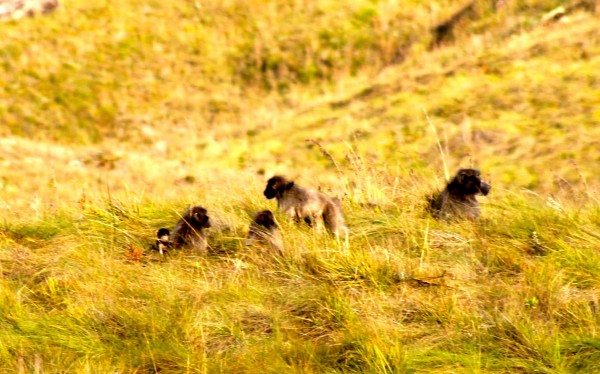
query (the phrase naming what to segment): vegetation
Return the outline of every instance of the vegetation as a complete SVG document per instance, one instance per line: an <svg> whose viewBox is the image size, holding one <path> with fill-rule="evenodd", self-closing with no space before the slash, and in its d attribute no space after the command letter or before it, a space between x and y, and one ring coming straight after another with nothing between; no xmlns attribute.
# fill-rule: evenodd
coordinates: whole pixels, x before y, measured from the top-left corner
<svg viewBox="0 0 600 374"><path fill-rule="evenodd" d="M600 159L600 31L593 1L476 1L472 12L458 22L446 43L433 47L435 27L464 7L460 1L335 1L243 0L93 2L70 0L50 15L0 24L0 209L0 372L176 373L181 372L372 372L377 373L412 372L600 372L600 219L598 163ZM350 231L348 247L276 214L284 235L285 252L282 257L243 246L252 211L277 207L261 195L267 177L281 172L299 183L341 197ZM460 166L478 166L494 188L482 201L482 219L477 222L435 221L424 211L425 198ZM206 206L213 220L208 257L182 252L164 258L148 250L157 227L172 227L188 203ZM562 4L573 10L557 22L540 23L542 16Z"/></svg>

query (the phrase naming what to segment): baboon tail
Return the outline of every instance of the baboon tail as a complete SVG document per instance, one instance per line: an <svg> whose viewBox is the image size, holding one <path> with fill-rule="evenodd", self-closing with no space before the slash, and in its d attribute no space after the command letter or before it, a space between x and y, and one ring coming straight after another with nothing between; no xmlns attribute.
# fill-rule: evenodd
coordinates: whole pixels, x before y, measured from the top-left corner
<svg viewBox="0 0 600 374"><path fill-rule="evenodd" d="M441 193L437 193L431 194L426 197L427 203L427 207L426 205L427 210L430 214L434 215L438 214L442 207L441 197Z"/></svg>
<svg viewBox="0 0 600 374"><path fill-rule="evenodd" d="M342 212L340 208L332 201L327 201L324 208L323 213L323 219L325 227L333 234L337 234L339 229L344 225L343 221Z"/></svg>

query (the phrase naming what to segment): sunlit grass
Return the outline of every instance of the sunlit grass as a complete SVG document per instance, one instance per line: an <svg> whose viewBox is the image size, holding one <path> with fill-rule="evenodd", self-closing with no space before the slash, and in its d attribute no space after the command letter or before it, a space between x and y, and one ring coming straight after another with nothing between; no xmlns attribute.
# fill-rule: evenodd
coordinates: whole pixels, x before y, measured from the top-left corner
<svg viewBox="0 0 600 374"><path fill-rule="evenodd" d="M270 205L260 197L260 184L253 185L252 192L232 179L222 179L230 188L227 200L216 187L207 187L205 203L218 226L210 231L212 250L208 258L180 252L168 258L146 251L139 259L128 254L132 248L146 249L152 241L152 228L174 223L177 210L123 198L119 202L104 200L24 225L8 224L2 229L3 315L4 368L30 370L38 363L43 367L85 371L90 360L94 369L198 371L301 371L305 370L420 371L425 366L434 371L572 370L594 369L600 270L597 246L598 208L567 204L557 208L534 196L496 191L485 200L483 220L473 223L434 222L422 209L421 202L397 191L399 204L392 203L384 184L376 184L387 196L367 207L344 202L351 234L348 248L278 215L285 238L284 256L242 247L251 210ZM401 191L408 191L406 181L396 187ZM344 176L351 181L357 176L348 171ZM425 187L412 193L426 193Z"/></svg>

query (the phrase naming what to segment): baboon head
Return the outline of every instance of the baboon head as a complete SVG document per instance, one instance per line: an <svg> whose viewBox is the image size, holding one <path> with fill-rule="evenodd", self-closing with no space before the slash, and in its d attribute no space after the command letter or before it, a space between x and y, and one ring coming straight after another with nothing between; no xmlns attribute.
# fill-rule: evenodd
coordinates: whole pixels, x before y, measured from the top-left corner
<svg viewBox="0 0 600 374"><path fill-rule="evenodd" d="M448 190L453 193L465 196L468 195L475 195L480 194L487 195L492 187L480 177L480 171L475 169L460 169L457 174L448 185Z"/></svg>
<svg viewBox="0 0 600 374"><path fill-rule="evenodd" d="M209 216L207 216L207 210L204 208L199 206L195 206L190 208L187 213L185 218L188 223L193 227L198 228L210 228L211 226L209 219Z"/></svg>
<svg viewBox="0 0 600 374"><path fill-rule="evenodd" d="M279 176L274 176L268 180L267 185L264 191L264 195L267 199L280 198L282 197L284 191L288 190L294 186L294 182L288 182L285 177Z"/></svg>
<svg viewBox="0 0 600 374"><path fill-rule="evenodd" d="M160 228L156 233L158 240L164 241L168 241L170 233L170 232L168 229L164 228Z"/></svg>
<svg viewBox="0 0 600 374"><path fill-rule="evenodd" d="M44 1L41 5L41 9L42 13L47 13L51 11L58 6L58 1L56 0L46 0L48 1Z"/></svg>
<svg viewBox="0 0 600 374"><path fill-rule="evenodd" d="M269 210L263 210L258 212L257 212L254 218L254 222L258 225L264 227L268 230L271 231L277 229L278 227L274 219L273 213Z"/></svg>

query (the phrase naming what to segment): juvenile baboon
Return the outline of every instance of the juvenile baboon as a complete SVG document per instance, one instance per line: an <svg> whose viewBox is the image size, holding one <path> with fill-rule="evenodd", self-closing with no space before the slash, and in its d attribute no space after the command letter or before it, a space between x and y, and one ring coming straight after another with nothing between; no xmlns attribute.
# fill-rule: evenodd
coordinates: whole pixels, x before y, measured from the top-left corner
<svg viewBox="0 0 600 374"><path fill-rule="evenodd" d="M441 192L429 197L429 207L433 215L438 218L454 217L472 219L477 219L480 214L480 208L479 203L476 198L477 195L487 195L492 187L482 179L480 175L480 171L475 169L460 169L456 175L447 185L445 189Z"/></svg>
<svg viewBox="0 0 600 374"><path fill-rule="evenodd" d="M156 250L160 252L160 254L164 254L166 252L172 247L172 243L169 238L170 234L169 230L165 228L161 228L156 232L157 238L155 243L152 247L153 250Z"/></svg>
<svg viewBox="0 0 600 374"><path fill-rule="evenodd" d="M207 216L207 210L200 206L193 206L186 210L176 225L171 236L171 240L174 248L188 248L200 251L205 251L207 246L206 238L203 229L211 227L209 216Z"/></svg>
<svg viewBox="0 0 600 374"><path fill-rule="evenodd" d="M339 199L330 197L320 192L298 186L292 181L288 181L285 177L276 175L268 180L264 194L267 199L277 198L278 208L284 212L289 217L294 218L298 223L301 219L311 226L316 222L317 218L321 218L326 228L337 237L342 233L346 234L347 232L341 207L341 203Z"/></svg>
<svg viewBox="0 0 600 374"><path fill-rule="evenodd" d="M278 225L275 221L273 214L270 210L263 210L256 213L255 214L251 223L248 236L246 242L247 245L251 245L255 243L267 245L273 252L281 253L282 249L282 240Z"/></svg>

